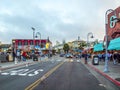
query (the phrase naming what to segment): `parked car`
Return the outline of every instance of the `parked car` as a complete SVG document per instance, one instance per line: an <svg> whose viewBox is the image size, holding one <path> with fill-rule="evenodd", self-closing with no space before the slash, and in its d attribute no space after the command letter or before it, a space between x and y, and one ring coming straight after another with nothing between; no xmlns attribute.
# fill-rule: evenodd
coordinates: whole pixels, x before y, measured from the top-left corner
<svg viewBox="0 0 120 90"><path fill-rule="evenodd" d="M64 57L65 54L61 54L58 56L63 57Z"/></svg>
<svg viewBox="0 0 120 90"><path fill-rule="evenodd" d="M70 53L69 53L64 56L67 58L73 58L73 55Z"/></svg>

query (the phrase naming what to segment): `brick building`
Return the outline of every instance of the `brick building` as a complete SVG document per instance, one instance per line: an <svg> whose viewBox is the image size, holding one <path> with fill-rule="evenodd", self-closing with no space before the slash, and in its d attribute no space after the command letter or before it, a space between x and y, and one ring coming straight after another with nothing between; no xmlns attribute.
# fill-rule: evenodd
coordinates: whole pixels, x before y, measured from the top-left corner
<svg viewBox="0 0 120 90"><path fill-rule="evenodd" d="M107 24L108 32L108 41L109 41L118 37L120 37L120 11L120 7L117 8L112 12L109 14L108 15L108 26ZM115 17L119 18L119 20L112 20L113 18L117 18Z"/></svg>

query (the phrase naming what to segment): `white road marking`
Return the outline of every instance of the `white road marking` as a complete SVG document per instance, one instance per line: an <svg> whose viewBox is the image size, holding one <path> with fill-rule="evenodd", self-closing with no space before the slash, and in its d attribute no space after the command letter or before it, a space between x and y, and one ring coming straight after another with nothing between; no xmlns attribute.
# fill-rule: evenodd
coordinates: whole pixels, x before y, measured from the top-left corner
<svg viewBox="0 0 120 90"><path fill-rule="evenodd" d="M28 74L28 76L34 76L40 73L39 72L39 71L43 71L43 69L39 69L37 70L32 74Z"/></svg>
<svg viewBox="0 0 120 90"><path fill-rule="evenodd" d="M62 60L57 60L58 62Z"/></svg>
<svg viewBox="0 0 120 90"><path fill-rule="evenodd" d="M17 75L17 73L12 73L9 75Z"/></svg>
<svg viewBox="0 0 120 90"><path fill-rule="evenodd" d="M9 72L4 72L0 74L3 75L13 75L26 76L34 76L38 74L40 74L38 73L45 71L42 69L36 69L38 70L32 69L33 70L25 69L20 69L18 70L11 71Z"/></svg>
<svg viewBox="0 0 120 90"><path fill-rule="evenodd" d="M41 72L45 70L41 69L40 69Z"/></svg>
<svg viewBox="0 0 120 90"><path fill-rule="evenodd" d="M1 73L1 75L9 75L9 73L5 72L6 73Z"/></svg>
<svg viewBox="0 0 120 90"><path fill-rule="evenodd" d="M77 62L80 62L80 60L77 60Z"/></svg>
<svg viewBox="0 0 120 90"><path fill-rule="evenodd" d="M31 70L25 73L21 73L17 75L21 76L25 76L29 73L35 71L35 69Z"/></svg>
<svg viewBox="0 0 120 90"><path fill-rule="evenodd" d="M106 85L100 84L99 85L99 86L106 87Z"/></svg>
<svg viewBox="0 0 120 90"><path fill-rule="evenodd" d="M30 69L19 69L21 70L12 71L11 70L10 75L18 75L28 71Z"/></svg>

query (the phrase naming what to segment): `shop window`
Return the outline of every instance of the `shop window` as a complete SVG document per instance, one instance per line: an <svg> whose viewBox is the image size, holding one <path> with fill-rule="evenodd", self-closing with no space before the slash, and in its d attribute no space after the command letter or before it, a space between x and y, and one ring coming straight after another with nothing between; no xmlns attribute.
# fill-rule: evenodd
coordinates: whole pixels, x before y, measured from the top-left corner
<svg viewBox="0 0 120 90"><path fill-rule="evenodd" d="M33 41L30 41L30 45L33 45Z"/></svg>
<svg viewBox="0 0 120 90"><path fill-rule="evenodd" d="M18 45L22 45L22 41L18 41Z"/></svg>
<svg viewBox="0 0 120 90"><path fill-rule="evenodd" d="M39 45L39 41L36 41L35 45Z"/></svg>
<svg viewBox="0 0 120 90"><path fill-rule="evenodd" d="M28 41L24 41L24 45L28 45Z"/></svg>

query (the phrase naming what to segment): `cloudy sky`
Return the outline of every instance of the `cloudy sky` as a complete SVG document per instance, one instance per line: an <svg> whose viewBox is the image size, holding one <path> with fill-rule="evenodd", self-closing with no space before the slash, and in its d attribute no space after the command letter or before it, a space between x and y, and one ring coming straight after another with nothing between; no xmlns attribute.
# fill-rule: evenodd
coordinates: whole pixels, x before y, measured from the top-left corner
<svg viewBox="0 0 120 90"><path fill-rule="evenodd" d="M36 31L41 33L42 39L46 39L49 35L50 40L55 44L56 41L62 42L64 40L67 42L74 40L77 40L78 36L80 36L80 39L86 40L88 32L92 32L93 33L95 38L93 39L103 40L105 33L105 12L109 9L115 9L120 6L120 1L118 0L0 0L0 41L3 43L11 43L12 38L13 39L32 39L33 37L33 32L31 28L32 27L34 27Z"/></svg>

